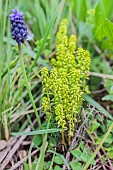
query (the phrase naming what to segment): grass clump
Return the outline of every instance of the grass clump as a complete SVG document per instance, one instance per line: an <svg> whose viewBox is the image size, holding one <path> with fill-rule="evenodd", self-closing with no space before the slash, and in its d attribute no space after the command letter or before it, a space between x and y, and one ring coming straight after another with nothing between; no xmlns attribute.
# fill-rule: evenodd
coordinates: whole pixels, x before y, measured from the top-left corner
<svg viewBox="0 0 113 170"><path fill-rule="evenodd" d="M46 67L42 67L42 78L43 90L44 96L42 100L42 104L47 120L50 116L52 121L53 120L55 116L55 121L57 122L58 126L62 128L62 137L63 141L70 143L72 138L74 134L74 130L75 124L77 121L77 115L80 111L82 105L83 99L82 95L85 93L87 75L86 72L89 71L90 65L90 53L82 48L80 48L76 49L76 36L72 34L69 38L66 34L66 28L67 20L65 19L61 22L59 30L57 34L56 51L57 49L56 55L56 59L52 58L51 62L52 68L50 73Z"/></svg>

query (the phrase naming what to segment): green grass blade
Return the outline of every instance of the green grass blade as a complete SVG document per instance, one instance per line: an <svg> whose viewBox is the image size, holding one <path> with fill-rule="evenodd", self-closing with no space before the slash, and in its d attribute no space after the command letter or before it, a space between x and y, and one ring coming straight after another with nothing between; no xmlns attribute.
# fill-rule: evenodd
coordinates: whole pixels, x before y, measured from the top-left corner
<svg viewBox="0 0 113 170"><path fill-rule="evenodd" d="M1 97L2 95L2 69L3 61L2 63L3 57L2 59L3 55L2 57L2 51L3 37L3 23L2 14L3 10L2 12L3 5L3 1L1 0L0 3L0 12L1 10L0 15L0 36L1 34L0 39L0 95ZM2 98L0 97L0 117L1 119L2 111Z"/></svg>
<svg viewBox="0 0 113 170"><path fill-rule="evenodd" d="M44 161L45 153L47 145L46 146L47 138L47 132L43 137L43 143L41 148L40 153L39 159L36 167L36 170L43 170L44 166ZM46 131L48 130L50 122L50 119L49 119Z"/></svg>
<svg viewBox="0 0 113 170"><path fill-rule="evenodd" d="M7 0L4 2L1 0L0 5L0 120L2 120L2 109L3 111L2 96L3 95L2 92L3 94L2 89L2 72L4 63L3 62L3 39L5 32L6 28L5 30L6 26L7 11L8 7L8 0ZM2 127L1 121L0 123L0 131L1 129L1 125ZM1 132L0 133L0 140L1 138ZM4 9L4 14L3 12L3 7L5 10ZM4 8L3 6L5 4Z"/></svg>
<svg viewBox="0 0 113 170"><path fill-rule="evenodd" d="M42 51L45 46L45 44L50 33L54 25L55 19L56 19L61 3L56 10L54 15L50 22L49 26L48 26L43 39L41 45L35 58L31 66L31 69L35 66L39 56L40 56L40 55Z"/></svg>
<svg viewBox="0 0 113 170"><path fill-rule="evenodd" d="M43 134L50 133L59 132L60 130L60 133L62 129L58 128L60 129L57 128L55 129L47 129L34 131L28 132L14 132L10 133L14 136L18 136L27 135L32 135Z"/></svg>
<svg viewBox="0 0 113 170"><path fill-rule="evenodd" d="M3 72L1 77L3 78L8 72L8 69L11 69L14 68L17 63L19 59L19 57L18 57L10 62L10 66L3 71L5 72ZM9 68L9 67L10 67L11 68Z"/></svg>
<svg viewBox="0 0 113 170"><path fill-rule="evenodd" d="M7 35L8 39L7 48L7 59L8 67L8 71L7 80L8 84L7 95L9 101L10 98L10 67L11 57L11 53L10 40L11 36L10 38L10 23L8 20L8 24Z"/></svg>
<svg viewBox="0 0 113 170"><path fill-rule="evenodd" d="M47 136L47 132L43 138L43 142L42 147L40 153L39 160L37 165L36 170L43 170L44 166L44 159L46 148Z"/></svg>
<svg viewBox="0 0 113 170"><path fill-rule="evenodd" d="M38 113L37 110L33 96L31 90L31 85L29 83L26 72L24 62L23 57L21 53L21 45L21 43L19 47L20 47L19 49L20 57L21 66L24 77L25 82L27 89L27 91L29 95L30 100L32 104L35 114L35 115L37 119L38 124L39 126L41 130L42 128L42 126L40 118Z"/></svg>
<svg viewBox="0 0 113 170"><path fill-rule="evenodd" d="M107 117L112 120L113 120L112 114L111 116L109 112L106 111L108 110L105 110L102 106L89 96L85 94L83 96L85 100L95 107L100 111L102 112L100 113L102 113Z"/></svg>
<svg viewBox="0 0 113 170"><path fill-rule="evenodd" d="M41 5L41 2L36 0L35 1L36 6L35 4L35 9L36 11L35 12L37 20L38 21L42 21L40 22L39 23L39 27L41 35L42 37L44 35L46 23L46 18L45 13ZM38 14L37 12L38 10Z"/></svg>

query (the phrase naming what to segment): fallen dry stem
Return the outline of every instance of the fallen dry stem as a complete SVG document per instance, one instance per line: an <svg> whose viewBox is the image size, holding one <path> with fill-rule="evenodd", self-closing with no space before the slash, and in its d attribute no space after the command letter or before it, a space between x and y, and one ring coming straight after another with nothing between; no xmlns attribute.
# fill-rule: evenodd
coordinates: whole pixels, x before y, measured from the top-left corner
<svg viewBox="0 0 113 170"><path fill-rule="evenodd" d="M19 161L11 168L8 170L15 170L25 162L29 157L29 155L28 155ZM31 153L31 156L33 156L40 150L38 149L37 149Z"/></svg>
<svg viewBox="0 0 113 170"><path fill-rule="evenodd" d="M16 152L19 148L22 143L27 136L22 136L19 138L15 137L17 138L14 137L15 141L14 139L15 142L12 146L11 144L12 148L10 146L9 151L8 153L7 151L7 156L5 152L4 154L6 155L4 156L5 155L1 156L6 158L2 161L1 162L0 166L0 170L4 170L5 168L8 164ZM30 132L31 131L31 127L29 126L28 126L25 131L26 132ZM36 120L34 120L33 125L36 123Z"/></svg>
<svg viewBox="0 0 113 170"><path fill-rule="evenodd" d="M7 148L0 152L0 165L2 162L5 158L9 151L10 151L12 147L16 142L18 138L19 137L12 137L14 138L10 138L10 139L7 143Z"/></svg>
<svg viewBox="0 0 113 170"><path fill-rule="evenodd" d="M103 74L101 73L91 72L86 73L90 76L100 77L101 78L105 79L109 79L113 80L113 75Z"/></svg>
<svg viewBox="0 0 113 170"><path fill-rule="evenodd" d="M103 168L103 170L106 170L106 168L104 164L101 159L102 156L101 155L99 150L97 154L100 160L101 164ZM95 144L95 142L93 138L86 128L84 127L85 130L89 136L93 143L94 146Z"/></svg>
<svg viewBox="0 0 113 170"><path fill-rule="evenodd" d="M93 160L96 156L98 152L104 143L111 131L112 131L113 127L113 122L109 127L109 128L104 137L101 141L100 143L91 157L84 167L83 170L87 170L89 166Z"/></svg>

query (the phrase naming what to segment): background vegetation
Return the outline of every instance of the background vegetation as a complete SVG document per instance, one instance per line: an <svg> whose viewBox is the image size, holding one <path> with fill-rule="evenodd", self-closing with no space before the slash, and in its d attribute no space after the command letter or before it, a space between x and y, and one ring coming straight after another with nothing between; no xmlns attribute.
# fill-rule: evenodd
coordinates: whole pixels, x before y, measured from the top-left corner
<svg viewBox="0 0 113 170"><path fill-rule="evenodd" d="M51 170L70 169L74 170L97 169L105 169L109 170L113 169L113 85L113 7L113 0L57 0L16 0L1 0L0 3L0 148L0 153L2 156L0 159L1 169L17 169L21 168L28 169ZM58 129L56 123L54 126L50 126L50 122L46 120L45 116L42 109L42 81L40 71L44 66L51 70L50 59L56 57L56 36L60 24L63 18L68 19L67 31L67 35L75 34L77 38L77 47L82 47L86 50L89 50L91 55L91 65L89 75L88 85L86 91L88 92L84 96L84 101L83 106L78 115L77 122L75 128L75 133L73 139L68 147L63 146L60 130L62 129ZM33 107L28 94L25 81L21 67L17 43L11 38L10 31L10 24L8 16L13 8L24 12L25 20L29 33L33 32L34 36L31 41L26 41L24 45L22 46L24 63L27 76L27 81L29 82L34 101L35 104L42 123L43 131L39 130Z"/></svg>

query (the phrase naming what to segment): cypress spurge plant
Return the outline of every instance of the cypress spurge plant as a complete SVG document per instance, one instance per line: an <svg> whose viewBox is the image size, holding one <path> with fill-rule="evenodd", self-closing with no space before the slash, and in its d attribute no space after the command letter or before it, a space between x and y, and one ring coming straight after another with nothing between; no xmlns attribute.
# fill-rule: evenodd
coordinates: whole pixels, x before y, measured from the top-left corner
<svg viewBox="0 0 113 170"><path fill-rule="evenodd" d="M47 120L51 117L52 122L55 116L55 121L57 122L58 126L62 128L62 140L65 144L67 141L69 145L74 134L74 130L77 120L77 114L81 112L80 111L82 105L83 99L82 95L85 93L86 85L86 80L88 77L86 73L87 72L89 71L90 65L90 53L82 48L80 48L76 49L76 36L72 35L68 38L66 34L66 28L67 20L65 19L61 22L59 30L57 34L56 51L57 49L56 55L56 59L53 58L51 61L52 68L50 73L46 67L42 67L42 75L43 95L42 104Z"/></svg>

